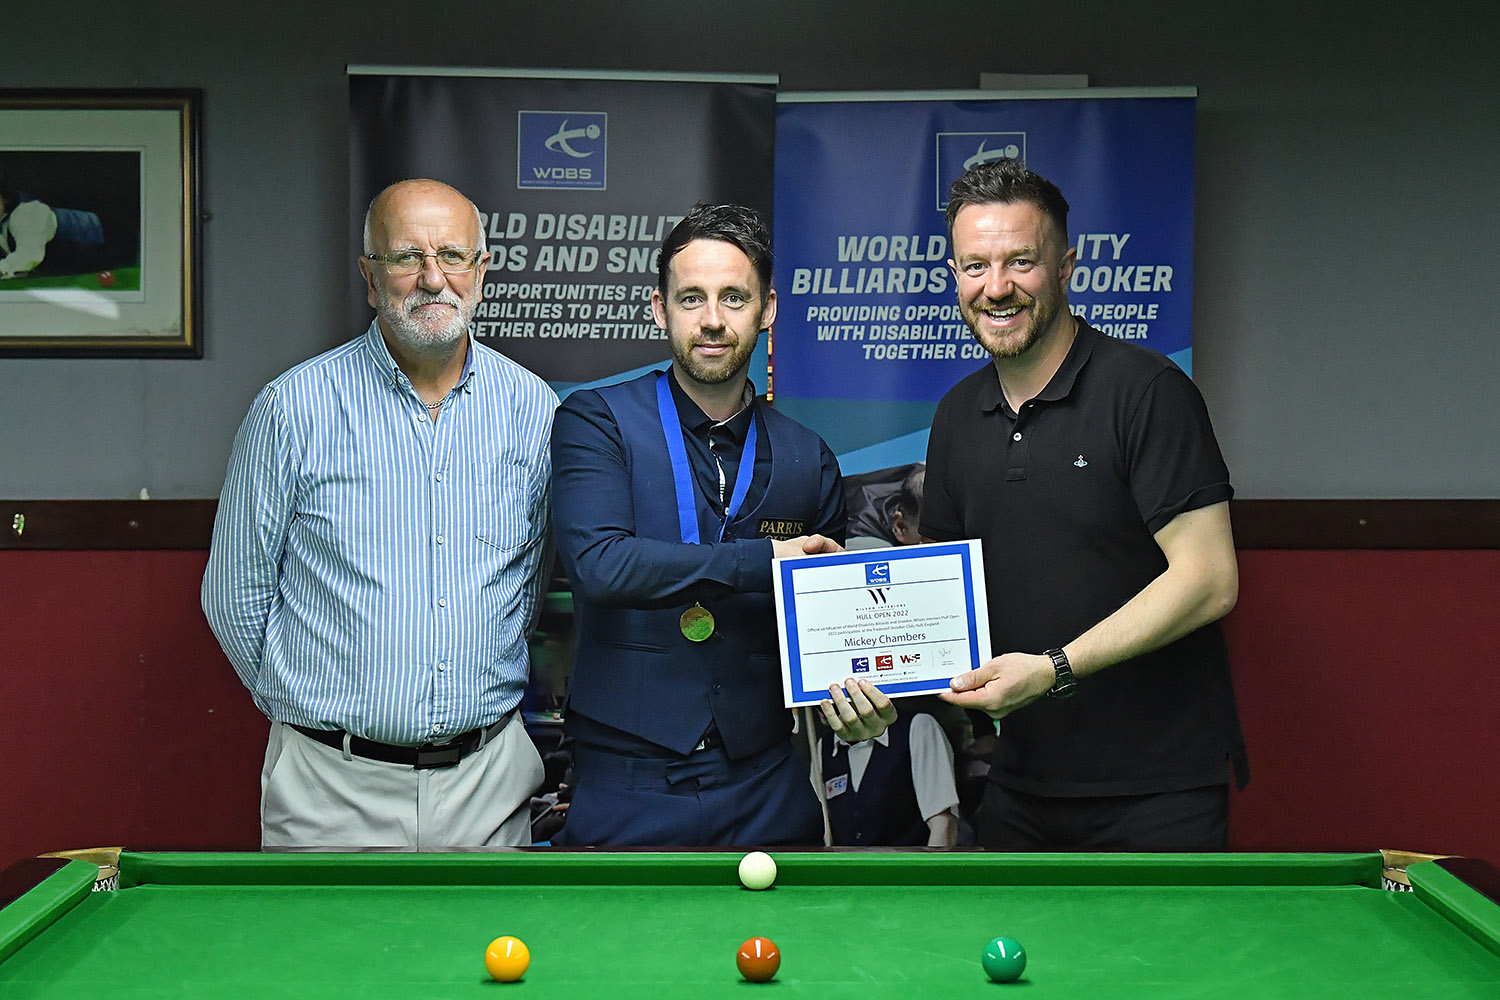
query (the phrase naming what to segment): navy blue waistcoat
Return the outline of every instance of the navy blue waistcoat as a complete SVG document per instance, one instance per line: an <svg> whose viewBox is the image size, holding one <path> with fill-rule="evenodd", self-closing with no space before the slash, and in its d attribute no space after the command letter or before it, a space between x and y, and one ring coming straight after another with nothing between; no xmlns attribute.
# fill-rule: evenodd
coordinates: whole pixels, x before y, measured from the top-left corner
<svg viewBox="0 0 1500 1000"><path fill-rule="evenodd" d="M926 845L929 831L921 815L913 783L909 734L910 718L903 715L889 729L889 741L887 747L875 743L857 793L850 782L850 762L847 748L841 748L837 756L832 755L833 737L825 736L820 747L825 785L841 776L845 779L843 792L827 799L834 844L846 846L881 846Z"/></svg>
<svg viewBox="0 0 1500 1000"><path fill-rule="evenodd" d="M589 718L681 753L690 752L712 721L717 726L729 756L741 759L787 739L792 718L783 701L777 630L772 593L738 593L702 602L715 618L714 635L700 643L683 637L679 621L692 602L651 609L605 607L575 598L575 656L569 706ZM656 371L634 380L597 390L615 416L622 437L638 537L681 542L671 466L657 404ZM753 510L741 510L725 533L725 538L754 539L761 512L816 524L820 515L821 438L796 422L756 402L760 433L767 435L772 457L772 475L765 494ZM705 541L718 537L720 523L695 486L700 535Z"/></svg>

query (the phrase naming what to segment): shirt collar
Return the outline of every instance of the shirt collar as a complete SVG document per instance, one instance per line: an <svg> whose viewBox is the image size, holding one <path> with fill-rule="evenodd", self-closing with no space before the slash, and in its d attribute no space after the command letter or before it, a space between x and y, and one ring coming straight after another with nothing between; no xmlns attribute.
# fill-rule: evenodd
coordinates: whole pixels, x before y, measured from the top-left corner
<svg viewBox="0 0 1500 1000"><path fill-rule="evenodd" d="M410 381L391 355L382 335L378 318L373 320L363 336L364 345L381 375L393 388L402 389L410 385ZM455 388L468 392L474 391L472 383L478 351L477 346L471 334L466 334L468 341L463 371Z"/></svg>
<svg viewBox="0 0 1500 1000"><path fill-rule="evenodd" d="M889 727L871 740L863 741L864 743L873 742L877 743L884 747L889 745L890 735ZM847 743L843 738L835 735L832 750L832 756L836 757L841 748L859 745Z"/></svg>
<svg viewBox="0 0 1500 1000"><path fill-rule="evenodd" d="M1089 359L1095 344L1101 335L1087 324L1082 318L1078 318L1076 334L1068 353L1059 368L1035 399L1044 402L1055 402L1065 399L1071 394L1078 375ZM997 373L994 378L984 380L978 394L978 404L981 410L987 412L1002 408L1008 411Z"/></svg>
<svg viewBox="0 0 1500 1000"><path fill-rule="evenodd" d="M734 442L741 443L745 440L753 414L756 395L753 382L747 378L742 401L742 407L737 413L724 421L715 421L704 412L679 384L674 367L668 369L669 383L682 427L699 437L706 437L710 429L722 430Z"/></svg>

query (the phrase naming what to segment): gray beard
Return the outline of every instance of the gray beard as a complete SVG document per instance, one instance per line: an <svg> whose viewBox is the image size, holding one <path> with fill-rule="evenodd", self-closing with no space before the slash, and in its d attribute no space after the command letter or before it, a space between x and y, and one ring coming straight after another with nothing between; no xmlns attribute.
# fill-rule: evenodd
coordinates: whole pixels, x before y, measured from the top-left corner
<svg viewBox="0 0 1500 1000"><path fill-rule="evenodd" d="M412 320L407 313L407 304L412 297L400 302L393 300L382 288L377 291L377 312L403 349L413 354L440 360L450 359L467 332L478 300L466 306L460 301L457 312L449 323L436 330L424 328ZM425 298L421 304L441 299Z"/></svg>

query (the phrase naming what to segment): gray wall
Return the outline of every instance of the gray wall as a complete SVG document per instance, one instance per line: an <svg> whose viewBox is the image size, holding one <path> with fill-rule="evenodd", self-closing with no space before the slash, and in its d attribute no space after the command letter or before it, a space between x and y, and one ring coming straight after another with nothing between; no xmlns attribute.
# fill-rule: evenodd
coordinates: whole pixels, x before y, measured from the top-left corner
<svg viewBox="0 0 1500 1000"><path fill-rule="evenodd" d="M1500 257L1500 57L1500 9L1485 3L1075 2L1044 7L929 0L920 3L763 0L733 4L684 0L542 4L86 2L8 5L0 24L0 87L201 87L205 93L203 173L206 358L200 361L0 359L0 497L33 498L215 497L232 435L255 391L282 369L341 340L346 330L346 65L502 66L779 73L784 90L970 88L982 72L1087 74L1094 86L1197 86L1199 93L1195 376L1206 394L1241 497L1500 497L1495 429L1500 417L1500 348L1491 307Z"/></svg>

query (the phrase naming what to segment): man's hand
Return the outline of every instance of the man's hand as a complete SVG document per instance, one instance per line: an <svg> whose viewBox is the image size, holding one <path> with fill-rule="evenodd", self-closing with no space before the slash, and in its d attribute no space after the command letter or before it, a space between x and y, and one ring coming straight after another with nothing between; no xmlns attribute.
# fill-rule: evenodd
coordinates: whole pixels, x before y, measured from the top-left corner
<svg viewBox="0 0 1500 1000"><path fill-rule="evenodd" d="M1047 655L1011 652L988 660L977 669L954 677L950 682L951 691L938 693L942 700L966 708L980 709L993 718L999 719L1043 696L1055 684L1056 674L1051 659Z"/></svg>
<svg viewBox="0 0 1500 1000"><path fill-rule="evenodd" d="M835 734L850 745L877 737L897 719L897 711L889 698L867 680L848 678L842 690L837 684L829 686L830 698L819 703L824 719Z"/></svg>
<svg viewBox="0 0 1500 1000"><path fill-rule="evenodd" d="M773 560L797 556L840 552L845 550L836 541L819 534L808 536L800 536L789 539L772 539L773 547Z"/></svg>

